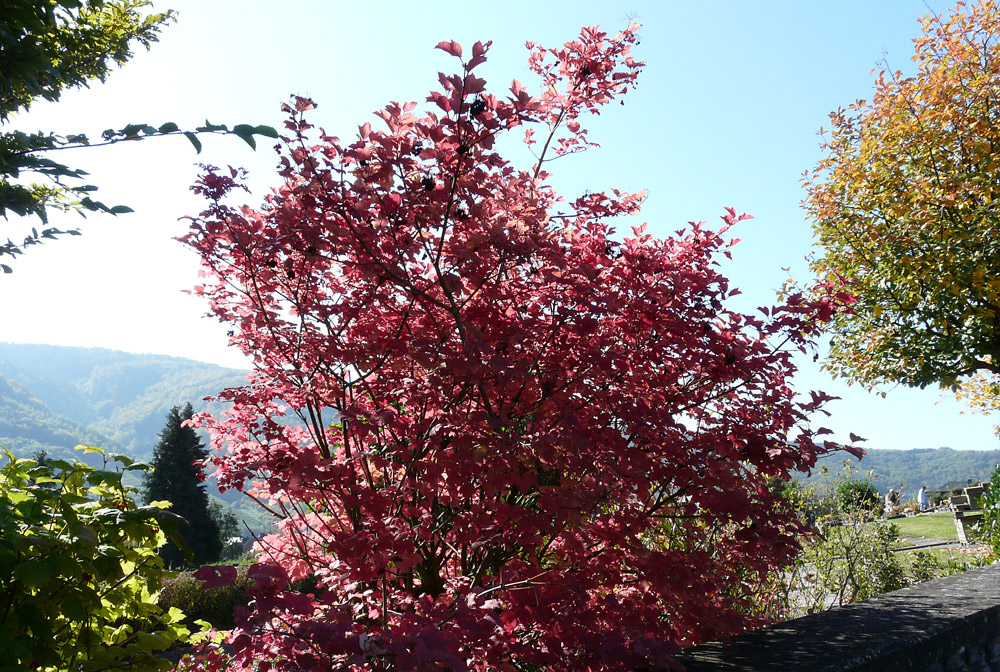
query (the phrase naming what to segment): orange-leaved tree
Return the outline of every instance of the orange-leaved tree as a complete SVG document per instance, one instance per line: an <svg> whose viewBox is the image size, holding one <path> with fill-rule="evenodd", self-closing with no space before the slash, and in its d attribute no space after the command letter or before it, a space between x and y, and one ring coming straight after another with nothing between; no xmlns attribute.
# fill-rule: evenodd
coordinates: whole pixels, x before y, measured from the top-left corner
<svg viewBox="0 0 1000 672"><path fill-rule="evenodd" d="M806 206L821 248L813 267L822 276L838 275L850 281L857 303L833 322L830 370L870 387L891 381L921 387L936 383L954 389L967 385L966 394L989 405L1000 369L1000 233L997 229L1000 199L1000 12L994 0L984 0L973 5L959 4L947 15L924 17L913 58L918 68L912 77L886 67L878 73L871 101L862 100L831 114L832 128L824 137L825 156L805 178Z"/></svg>

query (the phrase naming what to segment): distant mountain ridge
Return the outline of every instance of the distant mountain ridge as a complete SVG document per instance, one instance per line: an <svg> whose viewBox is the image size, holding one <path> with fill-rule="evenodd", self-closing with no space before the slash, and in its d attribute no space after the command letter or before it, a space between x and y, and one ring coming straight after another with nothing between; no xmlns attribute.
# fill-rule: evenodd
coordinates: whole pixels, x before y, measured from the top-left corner
<svg viewBox="0 0 1000 672"><path fill-rule="evenodd" d="M30 455L42 450L52 453L60 452L60 448L70 448L81 443L88 445L109 445L113 443L107 436L57 414L28 390L24 385L0 375L0 444L21 456Z"/></svg>
<svg viewBox="0 0 1000 672"><path fill-rule="evenodd" d="M819 485L827 485L836 477L843 478L845 461L861 475L871 470L875 475L875 486L884 494L890 488L899 489L902 485L904 498L913 497L922 485L934 491L951 482L965 483L970 480L974 482L988 480L1000 461L1000 450L990 451L956 450L948 447L903 450L870 448L867 455L860 461L846 453L838 453L821 458L811 477L798 479ZM828 470L826 474L821 472L824 465Z"/></svg>
<svg viewBox="0 0 1000 672"><path fill-rule="evenodd" d="M82 459L72 448L79 444L96 445L142 459L150 457L171 406L191 402L197 412L210 407L202 399L246 382L247 371L162 355L140 355L104 349L0 343L0 444L20 456L29 456L41 449L55 456ZM863 474L870 469L876 474L876 486L883 492L903 485L905 497L914 494L922 484L934 489L953 481L986 480L1000 461L1000 451L962 451L949 448L891 450L871 448L861 463L844 452L822 458L810 478L803 475L800 479L823 486L842 473L845 459Z"/></svg>
<svg viewBox="0 0 1000 672"><path fill-rule="evenodd" d="M160 355L140 355L104 349L0 343L0 444L23 456L43 449L54 455L70 456L75 445L85 442L143 459L150 455L171 405L190 402L197 412L210 407L204 398L245 382L248 372L190 360Z"/></svg>

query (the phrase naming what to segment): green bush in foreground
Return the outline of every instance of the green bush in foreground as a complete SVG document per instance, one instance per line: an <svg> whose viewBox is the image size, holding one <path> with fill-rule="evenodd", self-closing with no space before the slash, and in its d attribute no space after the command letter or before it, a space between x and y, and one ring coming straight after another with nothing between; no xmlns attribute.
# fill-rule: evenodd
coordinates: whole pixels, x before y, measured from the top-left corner
<svg viewBox="0 0 1000 672"><path fill-rule="evenodd" d="M182 572L175 577L164 580L157 604L165 611L176 608L186 614L187 622L192 624L197 620L205 620L221 630L228 630L234 627L234 613L238 606L245 607L249 602L247 591L251 582L247 577L247 565L242 565L237 568L237 579L233 584L209 589L205 589L201 581L195 578L191 572Z"/></svg>
<svg viewBox="0 0 1000 672"><path fill-rule="evenodd" d="M867 493L875 491L870 471L866 478L855 478L856 469L846 464L844 470L833 478L834 487L829 494L820 497L813 488L799 488L780 483L773 483L771 491L783 493L787 500L814 529L815 534L801 538L802 550L792 565L773 573L767 586L748 603L751 613L773 620L784 620L866 599L907 586L983 566L989 561L973 549L919 551L898 554L900 528L870 511L872 497ZM915 536L927 530L940 530L938 520L931 515L899 520L907 535Z"/></svg>
<svg viewBox="0 0 1000 672"><path fill-rule="evenodd" d="M0 653L0 672L31 670L88 672L111 669L138 671L170 669L169 662L155 655L190 635L179 609L162 610L155 604L165 573L156 549L165 542L165 531L175 538L179 517L165 510L165 502L138 507L132 497L134 489L122 485L124 472L147 470L147 465L88 446L84 453L96 452L104 456L104 467L99 469L75 461L18 459L6 450L7 464L0 468Z"/></svg>
<svg viewBox="0 0 1000 672"><path fill-rule="evenodd" d="M983 515L977 530L981 541L989 546L994 558L1000 557L1000 467L994 471L981 499L981 507Z"/></svg>

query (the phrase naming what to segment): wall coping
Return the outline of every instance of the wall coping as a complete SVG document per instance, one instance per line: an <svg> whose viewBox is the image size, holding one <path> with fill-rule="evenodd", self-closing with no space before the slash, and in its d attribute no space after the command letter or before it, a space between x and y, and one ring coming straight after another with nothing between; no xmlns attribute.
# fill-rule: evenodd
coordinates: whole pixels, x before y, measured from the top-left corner
<svg viewBox="0 0 1000 672"><path fill-rule="evenodd" d="M688 672L726 671L731 672L843 672L848 671L892 672L899 670L923 669L941 659L941 651L950 652L965 641L1000 638L1000 563L909 587L860 602L795 619L735 637L725 646L716 642L688 649L678 657Z"/></svg>

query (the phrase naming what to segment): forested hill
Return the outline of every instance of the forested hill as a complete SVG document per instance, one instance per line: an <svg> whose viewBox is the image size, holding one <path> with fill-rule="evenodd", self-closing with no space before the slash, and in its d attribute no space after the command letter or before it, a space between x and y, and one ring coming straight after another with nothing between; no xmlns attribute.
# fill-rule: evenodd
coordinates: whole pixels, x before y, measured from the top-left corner
<svg viewBox="0 0 1000 672"><path fill-rule="evenodd" d="M20 456L27 456L42 450L65 457L70 453L63 452L78 444L93 445L109 445L114 444L108 437L94 430L56 414L25 387L0 375L0 445L12 450ZM84 459L82 455L76 454L76 459Z"/></svg>
<svg viewBox="0 0 1000 672"><path fill-rule="evenodd" d="M43 449L56 456L68 457L77 444L97 445L140 458L150 456L171 405L191 402L197 411L209 406L202 399L227 387L243 385L247 372L194 361L159 355L139 355L97 348L84 348L0 343L0 444L25 457ZM934 490L949 482L987 479L1000 461L1000 451L962 451L946 448L904 450L871 449L861 463L844 452L823 458L819 465L828 467L825 475L818 466L809 481L824 485L842 471L845 458L862 473L871 469L876 475L876 486L884 493L890 487L904 486L904 493L913 494L923 484Z"/></svg>
<svg viewBox="0 0 1000 672"><path fill-rule="evenodd" d="M968 480L977 481L989 479L994 469L1000 462L1000 450L988 451L955 450L947 447L904 450L870 449L861 462L846 453L838 453L821 459L811 478L805 480L820 484L826 484L839 474L843 477L845 460L862 474L870 470L876 474L875 484L883 494L891 487L898 489L902 484L904 495L914 495L923 484L933 491L951 482L964 483ZM826 466L829 472L825 475L821 473L821 466Z"/></svg>
<svg viewBox="0 0 1000 672"><path fill-rule="evenodd" d="M142 458L150 456L171 405L190 402L197 411L208 407L203 399L226 388L243 384L247 372L189 360L159 355L139 355L97 348L84 348L0 343L0 444L23 456L42 449L59 456L69 456L74 446L81 443L96 445Z"/></svg>

